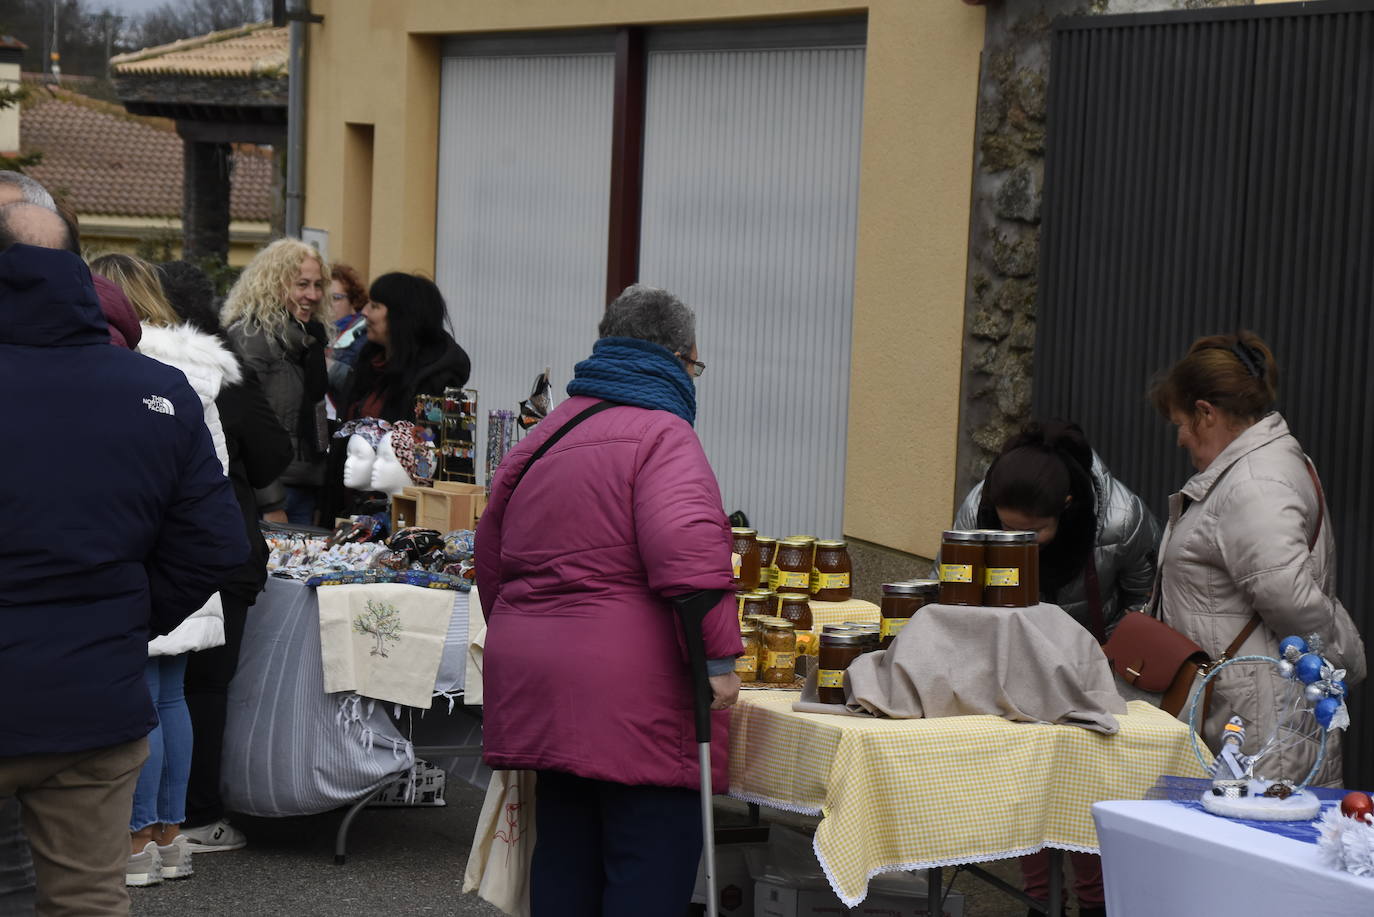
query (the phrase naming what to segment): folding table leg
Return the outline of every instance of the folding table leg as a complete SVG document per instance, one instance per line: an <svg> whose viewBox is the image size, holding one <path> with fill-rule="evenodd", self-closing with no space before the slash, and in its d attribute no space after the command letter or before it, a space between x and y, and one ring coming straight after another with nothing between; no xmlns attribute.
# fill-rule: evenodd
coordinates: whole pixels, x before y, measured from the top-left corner
<svg viewBox="0 0 1374 917"><path fill-rule="evenodd" d="M1047 913L1053 917L1057 917L1063 912L1064 904L1063 871L1063 851L1053 847L1047 847L1049 858L1049 884L1047 908Z"/></svg>
<svg viewBox="0 0 1374 917"><path fill-rule="evenodd" d="M336 865L344 865L346 861L346 840L348 831L353 821L370 800L375 791L373 790L352 805L346 814L336 834L335 856L334 861Z"/></svg>
<svg viewBox="0 0 1374 917"><path fill-rule="evenodd" d="M943 915L942 898L942 869L938 867L926 869L927 899L927 915Z"/></svg>

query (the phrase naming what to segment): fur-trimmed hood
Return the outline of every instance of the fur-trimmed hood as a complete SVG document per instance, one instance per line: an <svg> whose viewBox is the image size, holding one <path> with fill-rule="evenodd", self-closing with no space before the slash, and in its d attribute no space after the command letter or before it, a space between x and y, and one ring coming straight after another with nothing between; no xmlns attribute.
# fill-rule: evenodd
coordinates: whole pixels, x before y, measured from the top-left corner
<svg viewBox="0 0 1374 917"><path fill-rule="evenodd" d="M212 401L222 387L241 382L242 372L238 360L225 344L219 338L186 324L171 327L157 326L144 323L137 351L182 370L204 401L207 395ZM208 392L203 391L197 377L214 390Z"/></svg>

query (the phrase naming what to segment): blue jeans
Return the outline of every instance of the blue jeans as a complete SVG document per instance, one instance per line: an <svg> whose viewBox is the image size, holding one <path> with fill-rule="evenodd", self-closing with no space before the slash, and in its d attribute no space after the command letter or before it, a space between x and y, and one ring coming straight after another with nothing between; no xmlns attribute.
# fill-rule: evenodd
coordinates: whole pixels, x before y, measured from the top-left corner
<svg viewBox="0 0 1374 917"><path fill-rule="evenodd" d="M35 876L28 843L21 829L19 803L15 797L0 797L0 917L32 917L34 909Z"/></svg>
<svg viewBox="0 0 1374 917"><path fill-rule="evenodd" d="M189 653L175 656L157 656L149 658L145 671L145 680L158 713L159 725L148 735L149 755L139 774L134 796L130 831L136 831L153 824L181 825L185 818L186 797L192 758L192 725L184 693L184 679Z"/></svg>
<svg viewBox="0 0 1374 917"><path fill-rule="evenodd" d="M695 790L649 786L631 786L541 770L536 777L536 838L530 877L532 917L681 917L689 907L703 847L700 798Z"/></svg>
<svg viewBox="0 0 1374 917"><path fill-rule="evenodd" d="M294 525L315 525L314 518L318 500L318 488L312 487L300 487L292 485L285 485L286 497L285 510L289 522Z"/></svg>

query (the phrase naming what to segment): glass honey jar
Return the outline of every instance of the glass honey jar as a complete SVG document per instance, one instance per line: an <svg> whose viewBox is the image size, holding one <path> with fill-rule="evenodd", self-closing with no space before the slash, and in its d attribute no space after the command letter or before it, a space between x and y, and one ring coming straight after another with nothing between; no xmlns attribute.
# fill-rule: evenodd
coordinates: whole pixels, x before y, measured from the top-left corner
<svg viewBox="0 0 1374 917"><path fill-rule="evenodd" d="M789 593L784 593L777 596L777 616L793 623L796 631L810 631L813 627L813 620L810 605L810 600L807 596Z"/></svg>
<svg viewBox="0 0 1374 917"><path fill-rule="evenodd" d="M734 572L735 586L736 590L749 591L759 588L760 583L760 564L759 551L755 529L737 527L731 529L732 537L732 553L736 558Z"/></svg>
<svg viewBox="0 0 1374 917"><path fill-rule="evenodd" d="M735 660L735 671L742 683L751 683L757 681L761 642L761 633L759 628L754 622L744 622L740 628L741 637L744 649L742 654Z"/></svg>
<svg viewBox="0 0 1374 917"><path fill-rule="evenodd" d="M792 623L779 618L770 618L764 625L762 639L760 680L768 684L791 685L795 680L796 635Z"/></svg>
<svg viewBox="0 0 1374 917"><path fill-rule="evenodd" d="M788 538L778 543L774 561L775 575L770 587L777 593L795 593L809 596L813 549L811 543L805 540Z"/></svg>
<svg viewBox="0 0 1374 917"><path fill-rule="evenodd" d="M880 611L880 648L887 649L900 631L920 608L938 600L941 583L936 580L913 580L901 582L883 584Z"/></svg>
<svg viewBox="0 0 1374 917"><path fill-rule="evenodd" d="M835 704L844 704L846 700L844 687L846 671L850 664L864 652L865 635L861 632L843 625L827 625L822 630L819 649L817 685L818 700L822 703Z"/></svg>
<svg viewBox="0 0 1374 917"><path fill-rule="evenodd" d="M939 569L940 590L939 595L940 605L982 605L985 571L985 545L987 533L982 531L960 530L948 530L943 533Z"/></svg>
<svg viewBox="0 0 1374 917"><path fill-rule="evenodd" d="M994 531L987 533L985 547L985 573L982 605L994 607L1028 607L1039 603L1039 549L1034 531Z"/></svg>
<svg viewBox="0 0 1374 917"><path fill-rule="evenodd" d="M842 602L850 600L852 593L852 565L846 542L837 540L821 540L816 542L812 581L812 596L816 601L831 602Z"/></svg>

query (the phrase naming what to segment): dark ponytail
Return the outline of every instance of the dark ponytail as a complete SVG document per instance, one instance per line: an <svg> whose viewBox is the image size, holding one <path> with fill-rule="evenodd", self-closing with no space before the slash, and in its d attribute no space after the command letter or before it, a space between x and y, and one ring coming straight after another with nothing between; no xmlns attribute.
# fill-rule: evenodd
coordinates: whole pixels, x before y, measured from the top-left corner
<svg viewBox="0 0 1374 917"><path fill-rule="evenodd" d="M1077 424L1060 420L1032 424L1008 439L986 474L977 517L980 528L1005 528L997 513L998 506L1031 516L1058 519L1058 531L1053 541L1040 549L1040 575L1042 595L1054 602L1059 590L1075 579L1082 571L1095 545L1098 523L1095 489L1091 470L1094 455L1083 431Z"/></svg>

